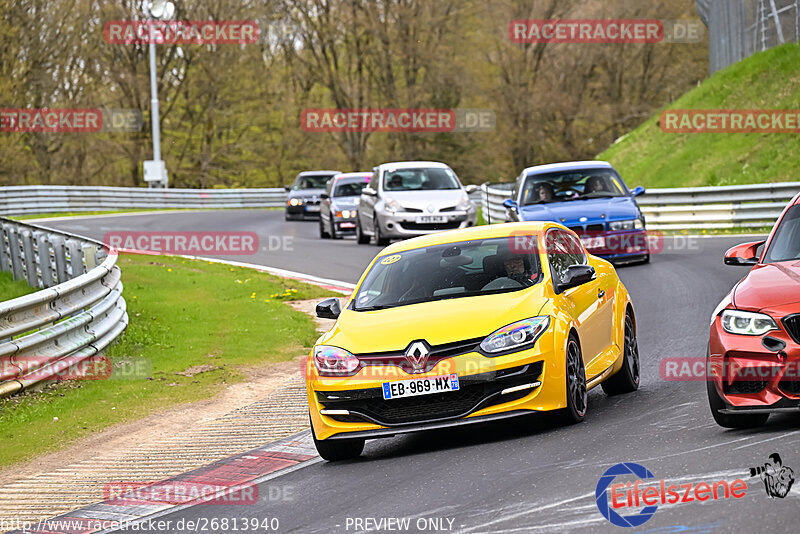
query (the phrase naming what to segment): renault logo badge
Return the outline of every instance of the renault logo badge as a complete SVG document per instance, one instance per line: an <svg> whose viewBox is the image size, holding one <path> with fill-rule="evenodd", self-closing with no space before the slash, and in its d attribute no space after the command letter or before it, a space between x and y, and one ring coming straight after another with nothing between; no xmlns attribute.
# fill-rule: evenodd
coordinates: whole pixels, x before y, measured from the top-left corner
<svg viewBox="0 0 800 534"><path fill-rule="evenodd" d="M414 373L421 373L425 369L430 351L429 345L423 341L415 341L409 345L405 352L406 359L412 367Z"/></svg>

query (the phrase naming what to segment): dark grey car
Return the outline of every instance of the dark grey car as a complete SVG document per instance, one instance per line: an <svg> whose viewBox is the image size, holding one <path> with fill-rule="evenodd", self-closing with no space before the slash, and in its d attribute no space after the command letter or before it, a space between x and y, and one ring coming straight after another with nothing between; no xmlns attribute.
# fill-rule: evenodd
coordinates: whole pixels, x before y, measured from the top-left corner
<svg viewBox="0 0 800 534"><path fill-rule="evenodd" d="M308 216L319 217L321 196L325 189L327 183L331 178L339 173L339 171L324 171L305 171L300 173L295 179L291 187L286 187L288 194L285 215L285 220L301 220Z"/></svg>

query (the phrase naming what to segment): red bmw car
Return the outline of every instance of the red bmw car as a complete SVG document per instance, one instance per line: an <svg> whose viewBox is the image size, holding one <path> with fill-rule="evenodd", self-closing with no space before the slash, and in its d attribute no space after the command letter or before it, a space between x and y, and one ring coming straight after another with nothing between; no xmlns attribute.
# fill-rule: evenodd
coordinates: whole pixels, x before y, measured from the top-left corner
<svg viewBox="0 0 800 534"><path fill-rule="evenodd" d="M800 413L800 194L784 210L766 241L745 243L727 250L724 261L728 265L752 266L751 270L720 303L712 317L709 346L709 367L711 374L707 383L709 403L715 421L722 427L741 428L763 425L771 413L789 412Z"/></svg>

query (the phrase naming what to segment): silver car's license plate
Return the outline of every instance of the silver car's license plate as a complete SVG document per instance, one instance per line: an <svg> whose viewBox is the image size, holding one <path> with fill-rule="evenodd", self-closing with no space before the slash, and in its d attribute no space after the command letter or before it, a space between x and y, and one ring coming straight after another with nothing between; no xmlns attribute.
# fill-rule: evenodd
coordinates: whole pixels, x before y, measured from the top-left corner
<svg viewBox="0 0 800 534"><path fill-rule="evenodd" d="M421 216L417 218L417 223L423 224L438 223L443 223L447 220L445 216Z"/></svg>

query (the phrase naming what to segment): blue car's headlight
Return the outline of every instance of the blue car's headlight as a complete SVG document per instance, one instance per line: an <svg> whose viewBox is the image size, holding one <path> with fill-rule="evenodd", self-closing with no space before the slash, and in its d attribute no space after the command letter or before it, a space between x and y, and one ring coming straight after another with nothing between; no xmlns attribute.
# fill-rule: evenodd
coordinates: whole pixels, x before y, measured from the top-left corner
<svg viewBox="0 0 800 534"><path fill-rule="evenodd" d="M550 316L538 316L532 318L519 321L511 324L499 329L490 335L481 342L480 346L483 351L489 354L504 352L534 344L535 342L548 327L550 323Z"/></svg>
<svg viewBox="0 0 800 534"><path fill-rule="evenodd" d="M642 219L636 219L617 221L610 222L609 225L610 230L615 231L626 230L643 229Z"/></svg>

